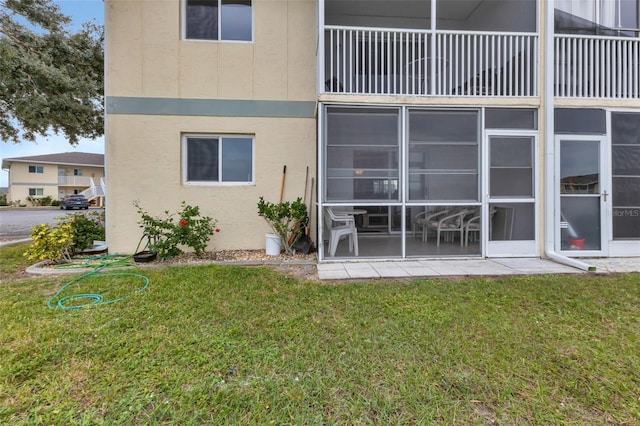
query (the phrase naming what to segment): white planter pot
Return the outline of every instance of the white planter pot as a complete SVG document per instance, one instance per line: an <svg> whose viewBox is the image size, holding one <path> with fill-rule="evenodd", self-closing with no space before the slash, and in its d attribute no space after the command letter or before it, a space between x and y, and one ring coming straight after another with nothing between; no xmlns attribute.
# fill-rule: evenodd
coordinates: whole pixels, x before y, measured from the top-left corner
<svg viewBox="0 0 640 426"><path fill-rule="evenodd" d="M266 255L279 255L281 251L281 239L279 235L272 233L265 233L266 243Z"/></svg>

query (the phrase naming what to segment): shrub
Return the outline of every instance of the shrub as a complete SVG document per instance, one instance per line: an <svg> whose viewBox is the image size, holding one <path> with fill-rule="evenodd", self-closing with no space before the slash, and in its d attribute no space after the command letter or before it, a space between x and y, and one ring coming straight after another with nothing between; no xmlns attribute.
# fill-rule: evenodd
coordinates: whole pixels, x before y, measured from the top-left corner
<svg viewBox="0 0 640 426"><path fill-rule="evenodd" d="M184 200L181 204L182 211L175 213L165 212L165 218L154 217L150 215L139 206L139 201L133 203L141 217L139 223L143 229L143 233L148 237L151 250L155 252L161 260L180 255L183 251L180 246L184 246L192 248L197 256L201 256L205 251L212 235L221 231L216 226L217 221L207 216L200 216L199 206L188 206Z"/></svg>
<svg viewBox="0 0 640 426"><path fill-rule="evenodd" d="M88 214L77 213L58 218L58 225L53 228L48 224L38 225L32 229L31 237L33 241L24 254L28 259L36 261L49 260L55 262L63 260L69 261L72 256L92 246L94 240L105 240L104 213L93 212Z"/></svg>
<svg viewBox="0 0 640 426"><path fill-rule="evenodd" d="M308 215L306 206L299 196L294 203L286 202L277 203L265 202L264 198L261 196L258 203L258 214L263 217L277 235L279 235L286 252L290 254L293 253L293 246L303 232L303 228L299 225L306 220Z"/></svg>
<svg viewBox="0 0 640 426"><path fill-rule="evenodd" d="M7 199L7 195L5 194L0 194L0 206L8 206Z"/></svg>

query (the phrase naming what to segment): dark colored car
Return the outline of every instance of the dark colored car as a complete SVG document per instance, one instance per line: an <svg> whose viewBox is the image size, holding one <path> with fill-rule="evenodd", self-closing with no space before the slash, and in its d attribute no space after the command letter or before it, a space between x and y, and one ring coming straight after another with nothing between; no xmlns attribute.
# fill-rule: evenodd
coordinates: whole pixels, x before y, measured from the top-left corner
<svg viewBox="0 0 640 426"><path fill-rule="evenodd" d="M73 195L68 195L64 197L61 201L60 205L60 209L64 209L68 210L77 208L78 209L89 209L89 202L84 195L75 194Z"/></svg>

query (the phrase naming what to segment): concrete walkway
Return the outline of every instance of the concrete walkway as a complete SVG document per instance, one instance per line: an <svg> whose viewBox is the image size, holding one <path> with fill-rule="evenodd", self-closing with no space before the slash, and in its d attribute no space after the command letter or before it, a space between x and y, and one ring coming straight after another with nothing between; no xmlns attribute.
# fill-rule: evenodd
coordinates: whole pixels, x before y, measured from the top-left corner
<svg viewBox="0 0 640 426"><path fill-rule="evenodd" d="M549 260L537 258L496 258L492 259L463 259L399 261L321 263L317 265L318 276L320 280L417 277L472 276L481 276L549 274L578 274L587 272ZM640 272L640 258L605 258L601 259L588 259L588 263L596 266L596 273L629 272Z"/></svg>

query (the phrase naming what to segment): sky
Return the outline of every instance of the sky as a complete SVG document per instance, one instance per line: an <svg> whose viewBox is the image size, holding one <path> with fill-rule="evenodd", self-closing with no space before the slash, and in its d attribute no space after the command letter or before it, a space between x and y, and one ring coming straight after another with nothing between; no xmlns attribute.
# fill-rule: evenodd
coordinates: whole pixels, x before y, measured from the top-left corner
<svg viewBox="0 0 640 426"><path fill-rule="evenodd" d="M38 137L36 143L25 141L17 144L0 141L0 159L37 155L70 152L104 153L104 137L95 140L83 139L75 146L70 145L63 135L52 134L47 137ZM54 0L60 7L62 12L72 18L72 22L69 28L73 30L81 27L84 22L93 22L100 25L104 24L104 0ZM8 172L3 169L0 173L0 187L8 187Z"/></svg>

